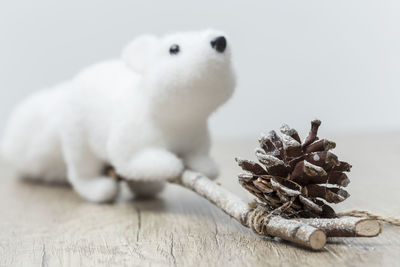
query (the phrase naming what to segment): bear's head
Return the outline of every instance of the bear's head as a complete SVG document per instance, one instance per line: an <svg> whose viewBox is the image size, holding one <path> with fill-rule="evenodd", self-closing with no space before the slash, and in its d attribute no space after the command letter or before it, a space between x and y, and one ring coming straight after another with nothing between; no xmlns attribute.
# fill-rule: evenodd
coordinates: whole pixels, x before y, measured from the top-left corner
<svg viewBox="0 0 400 267"><path fill-rule="evenodd" d="M123 53L123 59L132 70L141 76L140 89L150 100L154 106L158 106L163 112L157 116L178 120L188 118L195 119L196 116L206 117L231 97L236 83L235 74L231 62L231 48L226 36L221 32L212 30L177 33L159 38L155 36L147 35L139 37L126 47Z"/></svg>

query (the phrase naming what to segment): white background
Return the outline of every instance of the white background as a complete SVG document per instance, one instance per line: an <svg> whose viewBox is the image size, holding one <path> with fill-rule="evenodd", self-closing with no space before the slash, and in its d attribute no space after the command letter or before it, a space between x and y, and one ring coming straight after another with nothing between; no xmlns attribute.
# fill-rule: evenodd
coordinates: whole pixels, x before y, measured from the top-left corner
<svg viewBox="0 0 400 267"><path fill-rule="evenodd" d="M304 130L308 127L309 120L315 117L322 119L326 130L339 132L382 131L398 131L400 127L400 1L337 0L333 1L215 1L211 0L193 1L76 0L62 1L38 0L1 0L0 5L0 130L4 127L5 120L13 105L31 92L70 78L83 67L98 61L118 56L124 44L138 34L145 33L161 34L178 30L188 30L214 27L227 32L234 51L234 59L239 78L239 84L234 98L211 119L211 127L214 135L221 137L232 136L258 136L259 132L279 127L282 121Z"/></svg>

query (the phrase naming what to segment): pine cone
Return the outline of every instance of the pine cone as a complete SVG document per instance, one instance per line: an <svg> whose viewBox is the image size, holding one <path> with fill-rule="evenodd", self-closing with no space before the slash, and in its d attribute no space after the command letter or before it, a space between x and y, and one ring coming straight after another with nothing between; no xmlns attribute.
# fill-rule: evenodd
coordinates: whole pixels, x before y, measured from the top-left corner
<svg viewBox="0 0 400 267"><path fill-rule="evenodd" d="M278 136L276 132L272 131L267 135L262 135L259 141L260 147L256 149L256 155L261 165L251 160L235 159L245 172L239 175L239 182L244 188L257 197L259 204L265 206L270 212L279 208L281 215L289 218L298 217L314 217L329 218L336 217L335 211L326 203L338 203L344 201L350 195L340 187L346 187L350 182L345 172L349 172L351 167L348 163L340 161L330 150L336 147L336 143L323 139L318 139L317 134L321 121L315 119L311 124L311 131L302 144L296 129L291 128L287 125L283 125L280 130L282 134Z"/></svg>

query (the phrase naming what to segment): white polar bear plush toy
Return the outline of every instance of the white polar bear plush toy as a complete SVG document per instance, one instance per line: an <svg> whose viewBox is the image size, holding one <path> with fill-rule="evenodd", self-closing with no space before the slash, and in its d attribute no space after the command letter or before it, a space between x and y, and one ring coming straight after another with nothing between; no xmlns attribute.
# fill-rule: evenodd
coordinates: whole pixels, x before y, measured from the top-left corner
<svg viewBox="0 0 400 267"><path fill-rule="evenodd" d="M19 105L13 113L6 128L2 144L2 155L16 171L18 176L47 181L63 181L67 179L79 195L90 201L99 202L111 201L118 195L118 182L104 175L104 167L110 165L114 167L117 173L131 181L131 189L138 194L155 194L161 191L164 182L180 175L185 168L201 172L213 179L218 175L217 166L209 156L210 142L207 120L210 114L231 97L235 86L235 76L231 63L231 50L224 33L212 30L205 31L177 33L160 38L148 35L139 37L125 48L120 59L105 62L89 67L81 72L73 79L57 86L34 94Z"/></svg>

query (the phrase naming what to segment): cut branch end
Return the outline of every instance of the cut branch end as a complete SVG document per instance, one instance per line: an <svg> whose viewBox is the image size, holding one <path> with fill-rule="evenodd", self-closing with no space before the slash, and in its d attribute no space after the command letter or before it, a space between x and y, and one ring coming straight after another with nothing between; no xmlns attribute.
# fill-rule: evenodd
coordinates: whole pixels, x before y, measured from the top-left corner
<svg viewBox="0 0 400 267"><path fill-rule="evenodd" d="M318 229L311 234L310 239L310 247L315 250L319 250L323 248L325 246L326 242L326 235L323 231Z"/></svg>
<svg viewBox="0 0 400 267"><path fill-rule="evenodd" d="M381 233L382 229L382 225L378 220L368 219L364 219L355 224L355 232L357 236L364 237L373 237L377 236Z"/></svg>

